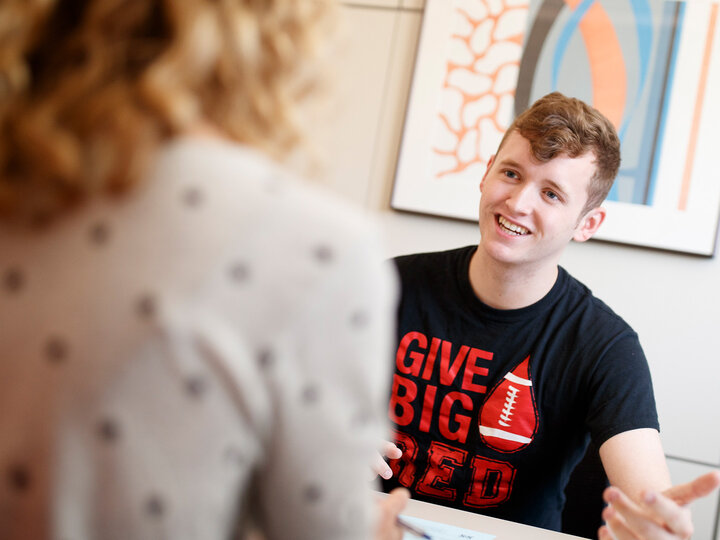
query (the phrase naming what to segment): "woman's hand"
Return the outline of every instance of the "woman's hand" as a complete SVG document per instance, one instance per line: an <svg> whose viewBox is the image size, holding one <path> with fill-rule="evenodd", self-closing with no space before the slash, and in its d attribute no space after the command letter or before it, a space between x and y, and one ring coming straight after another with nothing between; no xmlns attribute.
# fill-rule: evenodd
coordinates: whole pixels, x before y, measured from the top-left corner
<svg viewBox="0 0 720 540"><path fill-rule="evenodd" d="M393 443L388 441L384 441L381 451L377 453L373 462L371 465L373 473L372 476L373 480L378 475L387 480L392 477L392 470L383 458L387 457L391 459L399 459L402 455L402 451Z"/></svg>
<svg viewBox="0 0 720 540"><path fill-rule="evenodd" d="M375 540L399 540L403 537L403 532L396 522L399 515L405 507L410 498L410 494L408 490L404 488L396 488L390 492L387 496L378 501L379 511L379 518L377 523Z"/></svg>

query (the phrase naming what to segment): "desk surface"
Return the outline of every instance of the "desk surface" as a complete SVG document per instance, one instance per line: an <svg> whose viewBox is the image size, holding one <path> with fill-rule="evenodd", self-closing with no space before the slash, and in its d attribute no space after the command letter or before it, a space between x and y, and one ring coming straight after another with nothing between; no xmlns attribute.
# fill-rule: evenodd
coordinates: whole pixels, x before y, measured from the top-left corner
<svg viewBox="0 0 720 540"><path fill-rule="evenodd" d="M497 540L569 540L578 537L485 516L416 500L410 500L402 514L439 522L471 530L495 535Z"/></svg>

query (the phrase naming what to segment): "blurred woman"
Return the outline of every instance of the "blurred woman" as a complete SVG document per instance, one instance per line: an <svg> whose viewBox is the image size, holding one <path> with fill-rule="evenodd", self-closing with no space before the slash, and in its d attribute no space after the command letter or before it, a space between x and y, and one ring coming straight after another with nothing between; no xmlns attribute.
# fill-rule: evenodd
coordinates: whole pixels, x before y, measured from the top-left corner
<svg viewBox="0 0 720 540"><path fill-rule="evenodd" d="M353 208L296 179L272 160L289 154L300 140L297 105L314 90L314 48L328 18L330 0L4 0L0 5L0 472L0 537L29 539L150 538L240 538L252 524L269 538L330 539L399 535L393 519L403 502L391 507L380 530L367 478L369 464L385 431L383 403L386 398L395 283L383 261L376 231Z"/></svg>

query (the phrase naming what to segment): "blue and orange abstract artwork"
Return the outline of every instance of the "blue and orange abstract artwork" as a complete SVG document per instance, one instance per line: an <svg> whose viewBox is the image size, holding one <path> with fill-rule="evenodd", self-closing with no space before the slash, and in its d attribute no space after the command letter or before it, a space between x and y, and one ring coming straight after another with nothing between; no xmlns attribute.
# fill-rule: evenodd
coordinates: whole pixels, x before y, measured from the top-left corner
<svg viewBox="0 0 720 540"><path fill-rule="evenodd" d="M720 120L720 110L707 96L720 87L718 3L661 0L428 0L392 201L393 208L471 220L476 219L476 186L512 119L545 94L556 91L582 99L604 113L615 125L622 144L622 168L608 197L609 217L598 236L603 239L708 255L714 253L720 200L720 177L709 182L710 160L706 133ZM701 222L707 233L700 246L689 245L685 227L696 227ZM639 217L654 230L629 233L626 225ZM426 85L437 86L429 92Z"/></svg>

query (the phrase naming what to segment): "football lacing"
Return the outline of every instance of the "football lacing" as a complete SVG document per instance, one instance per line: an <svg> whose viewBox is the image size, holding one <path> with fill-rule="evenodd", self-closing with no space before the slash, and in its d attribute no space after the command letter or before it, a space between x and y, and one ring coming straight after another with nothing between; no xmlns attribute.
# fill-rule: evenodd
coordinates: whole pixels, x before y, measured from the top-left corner
<svg viewBox="0 0 720 540"><path fill-rule="evenodd" d="M519 390L511 385L509 385L504 406L501 413L499 423L501 425L504 427L509 427L511 422L512 410L514 407Z"/></svg>

